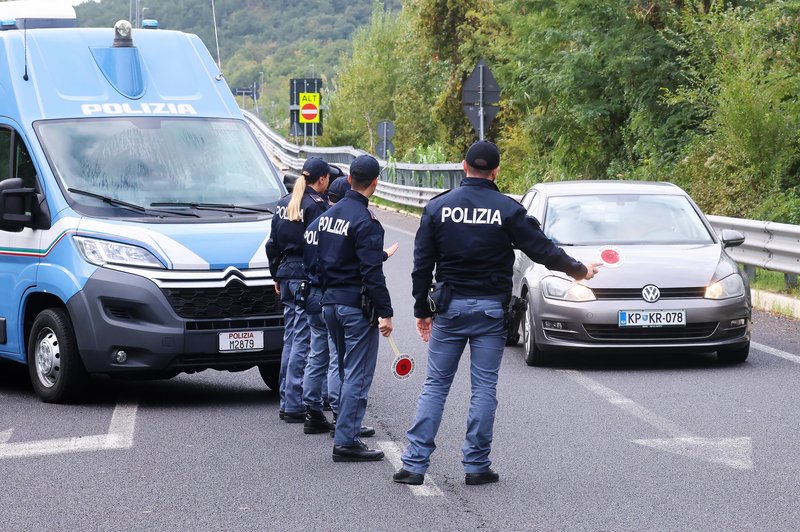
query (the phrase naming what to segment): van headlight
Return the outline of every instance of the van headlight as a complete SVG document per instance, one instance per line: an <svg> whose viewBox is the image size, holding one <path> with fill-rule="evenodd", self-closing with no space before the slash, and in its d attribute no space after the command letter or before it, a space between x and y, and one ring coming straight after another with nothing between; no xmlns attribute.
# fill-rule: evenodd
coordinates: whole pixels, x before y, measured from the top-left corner
<svg viewBox="0 0 800 532"><path fill-rule="evenodd" d="M738 273L734 273L721 280L714 283L707 287L704 298L718 300L736 297L743 296L745 291L743 279Z"/></svg>
<svg viewBox="0 0 800 532"><path fill-rule="evenodd" d="M83 258L89 263L100 266L107 264L114 264L153 268L164 268L164 266L152 253L141 247L105 240L75 236L73 238Z"/></svg>
<svg viewBox="0 0 800 532"><path fill-rule="evenodd" d="M597 300L591 289L579 283L555 276L547 276L540 283L541 288L544 296L548 298L566 301L582 302Z"/></svg>

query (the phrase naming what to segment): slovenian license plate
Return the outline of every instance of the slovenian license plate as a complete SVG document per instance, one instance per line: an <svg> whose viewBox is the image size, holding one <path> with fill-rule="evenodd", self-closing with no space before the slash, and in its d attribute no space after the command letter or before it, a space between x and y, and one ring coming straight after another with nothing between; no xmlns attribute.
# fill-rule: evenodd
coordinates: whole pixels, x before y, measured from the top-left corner
<svg viewBox="0 0 800 532"><path fill-rule="evenodd" d="M229 332L219 333L219 352L231 352L254 351L262 350L264 346L263 331L237 331Z"/></svg>
<svg viewBox="0 0 800 532"><path fill-rule="evenodd" d="M673 327L686 325L686 310L624 310L618 312L618 323L619 327L662 327L669 326Z"/></svg>

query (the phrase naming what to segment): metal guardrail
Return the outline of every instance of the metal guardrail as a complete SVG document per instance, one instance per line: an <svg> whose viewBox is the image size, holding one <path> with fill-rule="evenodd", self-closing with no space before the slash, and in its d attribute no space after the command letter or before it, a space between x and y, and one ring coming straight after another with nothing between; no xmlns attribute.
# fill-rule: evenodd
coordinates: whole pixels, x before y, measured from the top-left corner
<svg viewBox="0 0 800 532"><path fill-rule="evenodd" d="M715 230L719 233L724 229L733 229L739 231L745 235L745 242L741 246L728 249L729 254L738 262L747 265L795 275L800 274L800 226L773 222L715 216L707 216Z"/></svg>
<svg viewBox="0 0 800 532"><path fill-rule="evenodd" d="M788 224L717 216L706 216L718 234L725 229L734 229L745 234L745 244L727 250L737 262L744 264L751 276L756 267L784 273L787 285L796 285L800 267L800 226ZM383 172L375 196L402 205L421 208L425 206L431 198L445 190L457 186L464 174L459 163L435 164L388 163L379 159ZM306 157L317 156L337 165L348 167L354 158L366 152L350 147L320 147L300 146L290 143L269 128L249 112L243 111L251 126L266 148L284 166L283 170L299 174ZM517 200L521 196L511 195Z"/></svg>

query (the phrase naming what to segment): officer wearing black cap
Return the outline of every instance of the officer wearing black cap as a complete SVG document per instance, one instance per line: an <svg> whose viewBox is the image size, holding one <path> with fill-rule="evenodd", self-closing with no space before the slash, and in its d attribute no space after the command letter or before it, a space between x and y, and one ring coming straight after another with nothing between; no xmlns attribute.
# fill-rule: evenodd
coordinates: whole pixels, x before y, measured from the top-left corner
<svg viewBox="0 0 800 532"><path fill-rule="evenodd" d="M418 403L414 422L406 433L409 443L402 456L403 467L393 476L395 482L418 485L423 483L435 445L434 439L439 427L445 402L465 346L469 341L472 390L465 441L462 448L466 484L483 484L499 481L499 475L491 469L489 457L496 406L496 385L506 338L503 315L512 290L513 247L517 247L534 260L578 279L590 279L596 273L598 264L585 265L569 256L542 233L538 222L519 203L499 192L494 182L499 170L500 152L492 142L478 141L470 147L462 164L466 175L460 187L434 197L424 209L415 242L412 290L418 333L429 345L427 375ZM436 273L435 291L431 293L434 269Z"/></svg>
<svg viewBox="0 0 800 532"><path fill-rule="evenodd" d="M321 194L327 189L330 170L329 166L323 159L309 158L304 164L301 176L296 182L292 193L279 200L272 220L270 237L265 247L272 276L277 281L276 290L280 295L284 308L284 343L279 381L280 407L280 417L289 423L303 423L317 432L326 432L331 428L321 409L321 402L307 408L303 401L303 379L308 357L310 342L309 324L302 301L303 296L302 285L307 279L303 262L304 234L306 227L328 208L328 204Z"/></svg>
<svg viewBox="0 0 800 532"><path fill-rule="evenodd" d="M369 198L376 190L380 168L377 159L363 154L351 162L349 175L350 191L318 219L318 271L323 289L323 314L338 358L341 384L333 450L333 461L371 461L383 459L383 451L368 448L359 438L370 388L376 366L379 332L385 336L391 335L393 310L382 267L385 255L383 248L384 230L368 207ZM370 301L378 321L377 329L365 311L370 305L362 304L362 300Z"/></svg>
<svg viewBox="0 0 800 532"><path fill-rule="evenodd" d="M334 179L328 189L328 196L330 203L335 203L342 199L347 191L350 190L350 185L348 180L348 176L342 176Z"/></svg>

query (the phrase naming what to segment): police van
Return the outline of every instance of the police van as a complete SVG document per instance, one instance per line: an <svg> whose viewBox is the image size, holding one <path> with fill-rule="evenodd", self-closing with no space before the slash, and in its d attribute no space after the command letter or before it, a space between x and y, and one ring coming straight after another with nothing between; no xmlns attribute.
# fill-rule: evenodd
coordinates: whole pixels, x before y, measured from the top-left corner
<svg viewBox="0 0 800 532"><path fill-rule="evenodd" d="M275 202L286 193L277 171L253 135L211 55L197 36L176 31L134 28L126 20L104 29L78 29L72 5L23 1L0 3L0 318L0 357L27 365L35 392L46 402L68 402L83 392L92 373L124 377L162 378L209 369L237 371L258 367L267 386L276 388L283 338L282 308L269 273L265 247Z"/></svg>

